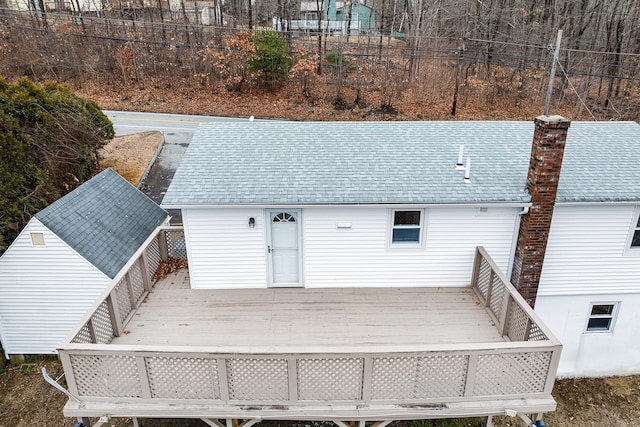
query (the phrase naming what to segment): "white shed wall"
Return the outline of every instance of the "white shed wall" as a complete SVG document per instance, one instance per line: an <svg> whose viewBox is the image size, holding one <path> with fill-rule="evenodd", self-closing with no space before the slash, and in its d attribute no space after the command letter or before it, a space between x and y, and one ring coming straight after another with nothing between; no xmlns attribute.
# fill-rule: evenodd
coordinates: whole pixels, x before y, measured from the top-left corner
<svg viewBox="0 0 640 427"><path fill-rule="evenodd" d="M562 353L558 373L558 377L589 377L640 374L640 340L638 340L638 325L640 325L640 311L636 309L640 304L640 294L601 294L601 295L539 296L536 302L536 311L563 345ZM585 332L590 311L591 303L610 303L620 302L618 315L612 332Z"/></svg>
<svg viewBox="0 0 640 427"><path fill-rule="evenodd" d="M104 290L111 280L72 249L34 217L0 259L0 323L5 354L56 354L56 348L95 300ZM45 241L45 247L32 247L30 232L43 232Z"/></svg>
<svg viewBox="0 0 640 427"><path fill-rule="evenodd" d="M491 207L485 214L473 207L432 208L427 210L424 247L404 248L389 247L388 241L390 210L386 208L348 207L304 207L301 213L303 273L304 286L310 287L443 286L466 286L470 282L475 246L483 245L505 273L509 266L519 209ZM190 208L183 210L191 282L193 288L239 288L266 287L268 279L265 225L265 210L258 208ZM336 228L338 222L351 223L351 228ZM249 217L257 219L255 228L248 228Z"/></svg>
<svg viewBox="0 0 640 427"><path fill-rule="evenodd" d="M640 293L640 250L627 250L629 234L634 217L635 206L595 206L591 205L573 206L559 206L555 207L539 288L538 296L628 293Z"/></svg>

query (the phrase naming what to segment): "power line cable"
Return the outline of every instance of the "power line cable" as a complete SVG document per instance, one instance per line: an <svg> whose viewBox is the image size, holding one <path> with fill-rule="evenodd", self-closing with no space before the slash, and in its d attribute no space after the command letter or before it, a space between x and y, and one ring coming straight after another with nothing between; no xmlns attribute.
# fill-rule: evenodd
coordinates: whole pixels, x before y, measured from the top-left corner
<svg viewBox="0 0 640 427"><path fill-rule="evenodd" d="M566 72L564 68L559 60L557 60L557 64L560 68L566 80L578 99L584 107L588 112L594 121L598 121L597 120L594 115L589 108L582 99L575 87L572 83Z"/></svg>

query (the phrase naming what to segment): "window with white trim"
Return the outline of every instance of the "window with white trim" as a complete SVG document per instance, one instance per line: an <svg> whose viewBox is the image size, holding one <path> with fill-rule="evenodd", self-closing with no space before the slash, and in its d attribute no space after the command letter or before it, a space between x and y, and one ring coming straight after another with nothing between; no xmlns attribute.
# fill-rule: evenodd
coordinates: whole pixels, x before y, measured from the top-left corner
<svg viewBox="0 0 640 427"><path fill-rule="evenodd" d="M393 210L391 220L391 245L420 245L422 242L422 231L424 220L424 210Z"/></svg>
<svg viewBox="0 0 640 427"><path fill-rule="evenodd" d="M610 303L591 303L590 310L586 328L586 332L612 332L617 314L619 303L617 302Z"/></svg>
<svg viewBox="0 0 640 427"><path fill-rule="evenodd" d="M637 210L636 208L635 224L631 232L631 236L630 247L632 249L640 249L640 208L638 208Z"/></svg>

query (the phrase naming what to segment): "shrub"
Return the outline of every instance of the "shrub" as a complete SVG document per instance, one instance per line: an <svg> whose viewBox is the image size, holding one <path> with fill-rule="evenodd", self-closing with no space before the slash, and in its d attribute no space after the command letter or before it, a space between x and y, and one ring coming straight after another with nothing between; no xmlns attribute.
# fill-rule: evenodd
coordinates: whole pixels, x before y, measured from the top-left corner
<svg viewBox="0 0 640 427"><path fill-rule="evenodd" d="M259 78L264 85L271 88L277 83L284 80L292 66L293 62L289 54L289 49L285 41L280 33L273 31L263 31L256 34L254 38L254 42L255 50L250 57L248 63L248 69L252 71L258 71L261 73Z"/></svg>

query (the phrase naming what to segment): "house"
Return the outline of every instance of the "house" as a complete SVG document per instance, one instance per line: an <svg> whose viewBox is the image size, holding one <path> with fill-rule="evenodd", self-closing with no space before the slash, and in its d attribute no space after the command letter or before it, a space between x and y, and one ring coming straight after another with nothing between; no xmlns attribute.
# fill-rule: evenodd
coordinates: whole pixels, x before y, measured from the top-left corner
<svg viewBox="0 0 640 427"><path fill-rule="evenodd" d="M367 33L375 29L375 25L373 9L360 1L345 1L325 0L318 2L314 0L303 0L300 4L300 10L299 19L291 21L289 30L296 30L313 32L318 31L318 20L321 20L320 25L322 29L328 33L335 34L343 34L357 35L363 33ZM281 23L279 18L274 18L274 28L278 30L283 30L277 26Z"/></svg>
<svg viewBox="0 0 640 427"><path fill-rule="evenodd" d="M104 416L201 418L209 425L230 425L238 418L248 427L264 419L330 420L343 427L348 420L385 426L394 420L477 416L518 415L531 424L527 415L555 409L551 392L555 376L590 376L640 372L640 345L634 341L640 264L640 189L637 185L640 126L630 122L570 122L558 116L540 116L533 122L277 122L209 123L199 127L161 205L182 211L184 227L159 229L129 263L180 257L186 248L189 269L175 272L131 298L130 272L121 270L58 348L71 396L64 415L81 418Z"/></svg>
<svg viewBox="0 0 640 427"><path fill-rule="evenodd" d="M43 7L45 11L75 10L79 7L81 11L99 11L104 9L105 7L101 0L80 0L78 2L67 0L44 0L41 2L38 0L6 0L6 7L13 10L38 11Z"/></svg>
<svg viewBox="0 0 640 427"><path fill-rule="evenodd" d="M35 215L0 258L0 338L5 354L55 354L57 347L90 306L124 268L130 269L130 259L167 218L166 212L127 182L111 169L107 169Z"/></svg>

